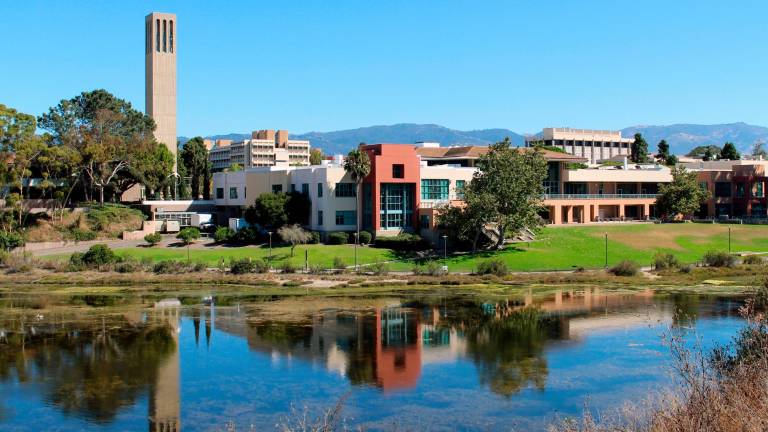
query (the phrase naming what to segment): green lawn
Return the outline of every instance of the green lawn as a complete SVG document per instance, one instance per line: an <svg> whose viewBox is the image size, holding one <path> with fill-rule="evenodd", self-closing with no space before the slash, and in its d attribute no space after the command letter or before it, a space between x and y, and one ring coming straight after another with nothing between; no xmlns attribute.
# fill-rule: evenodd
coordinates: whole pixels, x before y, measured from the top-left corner
<svg viewBox="0 0 768 432"><path fill-rule="evenodd" d="M645 266L650 265L654 254L659 251L674 253L682 262L693 263L700 259L709 250L728 251L728 225L716 224L629 224L577 227L545 227L534 242L516 244L503 251L467 256L448 257L448 265L452 271L472 271L479 261L492 257L504 260L513 271L524 271L569 269L573 267L598 268L605 265L605 234L608 233L608 261L610 265L625 259L631 259ZM731 251L737 251L768 252L768 226L746 225L731 225Z"/></svg>
<svg viewBox="0 0 768 432"><path fill-rule="evenodd" d="M305 251L307 251L309 265L321 265L327 268L331 268L335 257L339 257L349 266L354 264L355 247L351 245L325 245L315 244L296 246L294 258L290 258L290 247L278 246L272 248L272 260L275 265L288 260L298 266L304 266ZM204 262L214 268L223 260L228 265L231 259L249 258L256 259L267 259L269 255L269 248L256 246L234 247L204 247L197 246L189 249L190 260ZM115 249L116 254L123 256L131 256L141 259L146 258L156 261L173 259L178 260L186 260L188 250L184 247L134 247L136 248ZM386 261L394 259L390 250L365 247L357 247L358 263L365 264L381 261Z"/></svg>
<svg viewBox="0 0 768 432"><path fill-rule="evenodd" d="M714 224L629 224L622 225L551 227L543 228L535 242L512 245L502 251L449 257L447 263L451 271L474 271L478 262L492 257L503 259L512 271L566 270L574 267L603 268L605 257L604 234L608 234L608 261L610 266L621 260L631 259L645 266L650 265L654 254L659 251L672 252L684 263L695 263L709 250L728 251L728 225ZM281 246L272 248L273 263L277 265L284 260L290 260L297 266L303 266L305 254L307 250L310 265L319 265L331 268L335 257L339 257L350 267L354 262L354 247L350 245L305 245L296 247L295 257L290 258L290 247ZM223 259L226 265L233 258L267 259L270 248L257 246L237 247L215 247L195 246L190 251L191 260L202 261L213 267L217 266ZM768 252L768 226L742 225L731 225L731 248L733 252ZM171 259L187 259L187 250L183 247L138 247L115 250L118 255L149 259L156 261ZM368 247L358 247L358 263L363 264L392 260L390 270L409 270L413 268L413 261L400 259L391 250Z"/></svg>

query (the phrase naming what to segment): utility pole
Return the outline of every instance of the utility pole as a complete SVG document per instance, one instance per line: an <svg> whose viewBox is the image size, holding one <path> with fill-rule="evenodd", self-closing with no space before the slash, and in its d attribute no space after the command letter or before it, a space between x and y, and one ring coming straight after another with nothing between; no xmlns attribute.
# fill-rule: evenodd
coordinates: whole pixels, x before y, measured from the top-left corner
<svg viewBox="0 0 768 432"><path fill-rule="evenodd" d="M604 236L605 240L605 262L604 266L607 270L608 266L608 234L606 231Z"/></svg>
<svg viewBox="0 0 768 432"><path fill-rule="evenodd" d="M273 232L271 231L268 232L269 240L269 254L268 263L270 268L271 268L272 250L272 236Z"/></svg>
<svg viewBox="0 0 768 432"><path fill-rule="evenodd" d="M731 252L731 228L729 224L728 229L728 247L729 255Z"/></svg>

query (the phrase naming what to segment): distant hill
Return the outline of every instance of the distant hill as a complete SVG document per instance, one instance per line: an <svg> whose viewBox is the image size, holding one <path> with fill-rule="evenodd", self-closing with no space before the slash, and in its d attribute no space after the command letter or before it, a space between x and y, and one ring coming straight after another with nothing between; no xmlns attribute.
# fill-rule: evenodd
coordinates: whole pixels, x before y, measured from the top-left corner
<svg viewBox="0 0 768 432"><path fill-rule="evenodd" d="M740 123L708 125L684 124L676 124L665 126L651 126L647 125L630 127L622 130L622 136L632 137L637 132L641 133L649 145L649 150L655 151L658 143L661 139L666 139L669 144L673 153L678 154L685 154L695 147L714 144L720 147L727 141L732 141L741 152L747 152L751 150L752 144L759 140L768 141L768 128L739 122Z"/></svg>
<svg viewBox="0 0 768 432"><path fill-rule="evenodd" d="M294 139L309 139L313 147L319 147L327 154L346 153L362 142L371 143L413 143L419 141L435 141L445 145L487 145L509 137L515 145L524 145L524 135L507 129L487 129L462 131L433 124L418 124L405 123L401 124L374 126L345 130L325 132L313 132L289 135ZM753 143L758 140L768 141L768 128L744 123L710 125L680 124L660 126L646 125L634 126L622 129L622 136L631 137L637 132L642 133L649 145L649 150L655 151L657 143L662 139L667 139L674 154L686 154L696 146L714 144L720 146L727 141L733 141L741 152L749 151ZM239 140L250 138L250 133L231 133L223 135L214 135L207 138ZM182 144L189 139L185 137L178 137Z"/></svg>

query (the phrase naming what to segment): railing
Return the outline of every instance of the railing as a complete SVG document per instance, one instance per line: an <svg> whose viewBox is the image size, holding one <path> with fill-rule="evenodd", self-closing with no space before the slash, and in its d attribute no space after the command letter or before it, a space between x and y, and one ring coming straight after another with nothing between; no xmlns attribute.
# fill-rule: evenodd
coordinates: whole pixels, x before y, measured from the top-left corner
<svg viewBox="0 0 768 432"><path fill-rule="evenodd" d="M546 194L543 199L614 199L656 199L659 194Z"/></svg>

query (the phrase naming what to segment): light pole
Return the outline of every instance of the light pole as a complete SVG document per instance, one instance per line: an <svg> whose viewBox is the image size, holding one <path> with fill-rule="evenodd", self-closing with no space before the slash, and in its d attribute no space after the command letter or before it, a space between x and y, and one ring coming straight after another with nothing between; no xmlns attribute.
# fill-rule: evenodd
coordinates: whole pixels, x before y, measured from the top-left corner
<svg viewBox="0 0 768 432"><path fill-rule="evenodd" d="M352 234L354 234L354 240L355 238L354 245L354 263L355 271L359 270L358 269L357 247L358 241L358 233L356 232Z"/></svg>
<svg viewBox="0 0 768 432"><path fill-rule="evenodd" d="M607 270L608 266L608 234L606 231L604 236L605 240L605 262L604 266Z"/></svg>
<svg viewBox="0 0 768 432"><path fill-rule="evenodd" d="M272 231L268 231L269 241L269 255L268 262L270 267L271 267L272 251L272 236L273 232Z"/></svg>
<svg viewBox="0 0 768 432"><path fill-rule="evenodd" d="M447 262L447 235L443 235L442 237L444 242L444 262L448 263Z"/></svg>
<svg viewBox="0 0 768 432"><path fill-rule="evenodd" d="M731 228L729 224L728 229L728 247L729 255L731 252Z"/></svg>

